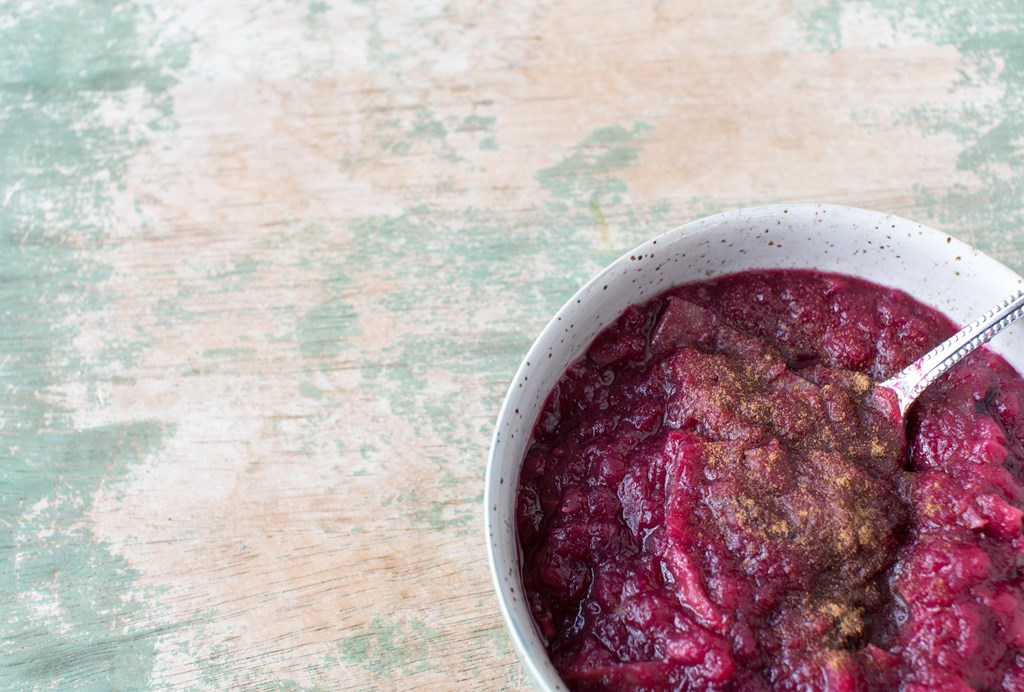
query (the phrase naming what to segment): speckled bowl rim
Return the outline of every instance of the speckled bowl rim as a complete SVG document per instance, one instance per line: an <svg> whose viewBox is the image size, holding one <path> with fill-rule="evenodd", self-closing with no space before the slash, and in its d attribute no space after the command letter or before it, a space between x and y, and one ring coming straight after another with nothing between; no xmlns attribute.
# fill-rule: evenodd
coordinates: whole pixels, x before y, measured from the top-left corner
<svg viewBox="0 0 1024 692"><path fill-rule="evenodd" d="M531 433L539 408L566 367L583 353L593 337L629 305L647 300L676 285L752 268L798 267L845 273L904 290L962 323L972 319L1009 293L1024 286L1024 279L994 259L943 232L891 214L830 204L783 204L733 210L699 219L665 232L627 252L591 279L560 309L536 339L516 372L497 418L487 466L484 497L485 525L490 568L501 611L515 648L532 681L543 691L567 689L547 654L522 595L519 548L514 523L515 493L519 472L526 449L522 439ZM1020 371L1024 371L1024 329L1019 323L1000 336L996 349ZM671 261L673 245L706 251L685 268ZM580 317L595 305L609 302L610 286L619 301L586 325ZM761 251L736 255L727 261L736 244ZM779 253L796 241L798 257L786 257ZM543 363L549 373L539 385L535 374ZM885 253L886 262L871 261L872 253ZM843 249L850 253L845 259L855 271L844 271ZM510 445L515 430L520 433L520 442ZM511 542L504 552L512 558L502 556L502 540ZM622 306L623 293L634 297ZM800 243L816 244L813 252ZM911 259L924 263L920 266L910 264ZM522 446L521 453L508 452Z"/></svg>

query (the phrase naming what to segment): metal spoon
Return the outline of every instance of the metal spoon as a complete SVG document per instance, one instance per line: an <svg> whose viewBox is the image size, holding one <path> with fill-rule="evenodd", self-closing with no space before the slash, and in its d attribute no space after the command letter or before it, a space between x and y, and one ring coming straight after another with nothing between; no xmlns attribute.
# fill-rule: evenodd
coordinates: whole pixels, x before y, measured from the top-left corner
<svg viewBox="0 0 1024 692"><path fill-rule="evenodd" d="M973 322L891 378L876 386L894 392L901 417L905 415L910 406L929 385L965 357L1011 324L1024 314L1024 289L1000 302Z"/></svg>

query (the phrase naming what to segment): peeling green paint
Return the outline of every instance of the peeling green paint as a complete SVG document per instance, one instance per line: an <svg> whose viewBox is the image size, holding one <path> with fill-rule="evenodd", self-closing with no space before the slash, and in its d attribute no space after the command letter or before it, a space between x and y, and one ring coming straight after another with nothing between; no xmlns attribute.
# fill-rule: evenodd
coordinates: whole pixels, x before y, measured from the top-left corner
<svg viewBox="0 0 1024 692"><path fill-rule="evenodd" d="M639 120L632 127L612 126L597 129L579 145L571 155L556 165L541 170L536 173L537 180L548 190L552 197L550 204L555 212L567 212L576 207L590 209L592 205L621 205L628 188L624 180L613 175L614 171L638 165L639 161L639 141L652 131L652 126Z"/></svg>
<svg viewBox="0 0 1024 692"><path fill-rule="evenodd" d="M409 502L417 508L405 513L414 525L424 525L435 531L448 532L452 535L473 535L476 531L476 524L479 511L479 505L483 499L482 493L458 500L444 501L431 500L425 503L414 498Z"/></svg>
<svg viewBox="0 0 1024 692"><path fill-rule="evenodd" d="M431 651L440 639L438 632L420 619L412 619L392 621L376 615L368 626L338 641L339 658L347 663L358 665L371 672L386 678L396 673L403 676L432 669Z"/></svg>
<svg viewBox="0 0 1024 692"><path fill-rule="evenodd" d="M486 116L472 115L464 118L461 130L476 131L493 131L495 127L497 119L493 116Z"/></svg>
<svg viewBox="0 0 1024 692"><path fill-rule="evenodd" d="M321 294L317 303L305 309L296 332L300 350L304 355L319 359L336 357L346 350L361 331L356 312L349 298L352 283L349 273L349 267L347 255L332 249L329 230L317 225L312 225L301 230L291 241L307 249L308 253L303 261L311 276L325 277L319 284Z"/></svg>
<svg viewBox="0 0 1024 692"><path fill-rule="evenodd" d="M1024 5L1014 0L1000 0L981 5L949 0L870 0L856 6L868 9L891 26L897 40L927 41L930 45L954 47L965 63L947 98L938 103L918 104L894 115L894 126L911 127L926 136L953 135L962 147L956 163L959 179L944 189L929 189L919 184L913 189L915 205L909 216L938 223L943 229L991 253L996 246L1003 261L1018 272L1024 270L1024 204L1024 168L1019 164L1024 150L1024 52L1020 48L1020 27L1024 25ZM827 2L801 3L797 12L806 37L823 34L835 37L835 49L843 45L839 32L843 14L853 7L831 0ZM996 94L992 99L977 100L978 88Z"/></svg>
<svg viewBox="0 0 1024 692"><path fill-rule="evenodd" d="M0 309L3 313L4 346L0 356L0 384L5 400L0 440L5 459L0 468L0 514L11 519L0 524L0 601L5 615L0 627L0 688L57 687L73 684L79 689L142 689L148 685L157 640L173 627L161 621L134 582L133 569L93 533L88 516L98 491L114 492L128 470L157 449L174 428L154 419L80 429L59 394L61 386L91 370L90 387L133 363L135 344L123 335L110 334L98 360L84 360L74 345L78 319L101 314L108 297L102 285L111 272L90 253L108 245L109 193L118 186L129 158L151 130L169 126L167 89L174 84L174 71L187 63L187 44L161 37L149 7L126 3L0 3L0 15L9 19L0 30L0 239ZM152 117L149 121L120 126L108 125L103 115L142 95Z"/></svg>
<svg viewBox="0 0 1024 692"><path fill-rule="evenodd" d="M842 46L841 23L841 16L842 4L841 0L825 0L824 2L804 3L798 6L798 16L803 28L804 35L810 45L820 50L832 52L836 51Z"/></svg>
<svg viewBox="0 0 1024 692"><path fill-rule="evenodd" d="M306 311L298 332L301 352L313 356L335 356L341 353L352 338L360 334L356 313L349 302L335 295L330 295L326 300Z"/></svg>
<svg viewBox="0 0 1024 692"><path fill-rule="evenodd" d="M313 384L309 382L301 382L299 386L299 394L308 399L321 400L323 397L323 390L317 387Z"/></svg>

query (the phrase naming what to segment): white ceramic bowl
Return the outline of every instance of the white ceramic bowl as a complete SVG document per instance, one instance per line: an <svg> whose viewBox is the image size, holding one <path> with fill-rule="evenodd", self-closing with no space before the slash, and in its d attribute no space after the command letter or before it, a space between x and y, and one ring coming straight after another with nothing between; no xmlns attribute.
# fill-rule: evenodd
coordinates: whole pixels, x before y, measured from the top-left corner
<svg viewBox="0 0 1024 692"><path fill-rule="evenodd" d="M903 290L962 324L968 322L1024 284L1023 278L987 255L939 231L902 218L877 212L833 205L792 204L752 208L718 214L683 225L640 246L618 259L584 286L561 309L537 338L516 374L501 409L492 442L485 486L485 519L491 569L502 612L516 650L539 690L566 690L548 656L524 601L520 569L520 554L515 527L515 496L520 469L537 416L549 392L571 362L581 356L590 342L628 306L644 301L674 286L739 271L758 268L808 268L851 275ZM1024 329L1019 322L994 340L993 345L1019 371L1024 371Z"/></svg>

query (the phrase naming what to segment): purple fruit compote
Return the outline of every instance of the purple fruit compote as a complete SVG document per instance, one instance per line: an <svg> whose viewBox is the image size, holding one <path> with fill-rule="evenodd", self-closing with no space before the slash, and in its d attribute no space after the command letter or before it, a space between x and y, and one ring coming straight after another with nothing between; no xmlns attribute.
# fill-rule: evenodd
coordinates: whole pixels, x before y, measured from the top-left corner
<svg viewBox="0 0 1024 692"><path fill-rule="evenodd" d="M955 332L951 321L901 292L845 276L798 270L749 271L676 288L624 312L559 379L540 414L518 483L517 521L527 602L554 664L574 690L737 689L1024 689L1024 589L1021 576L1024 439L1024 382L1004 359L985 348L974 353L920 396L903 425L892 399L873 387Z"/></svg>

